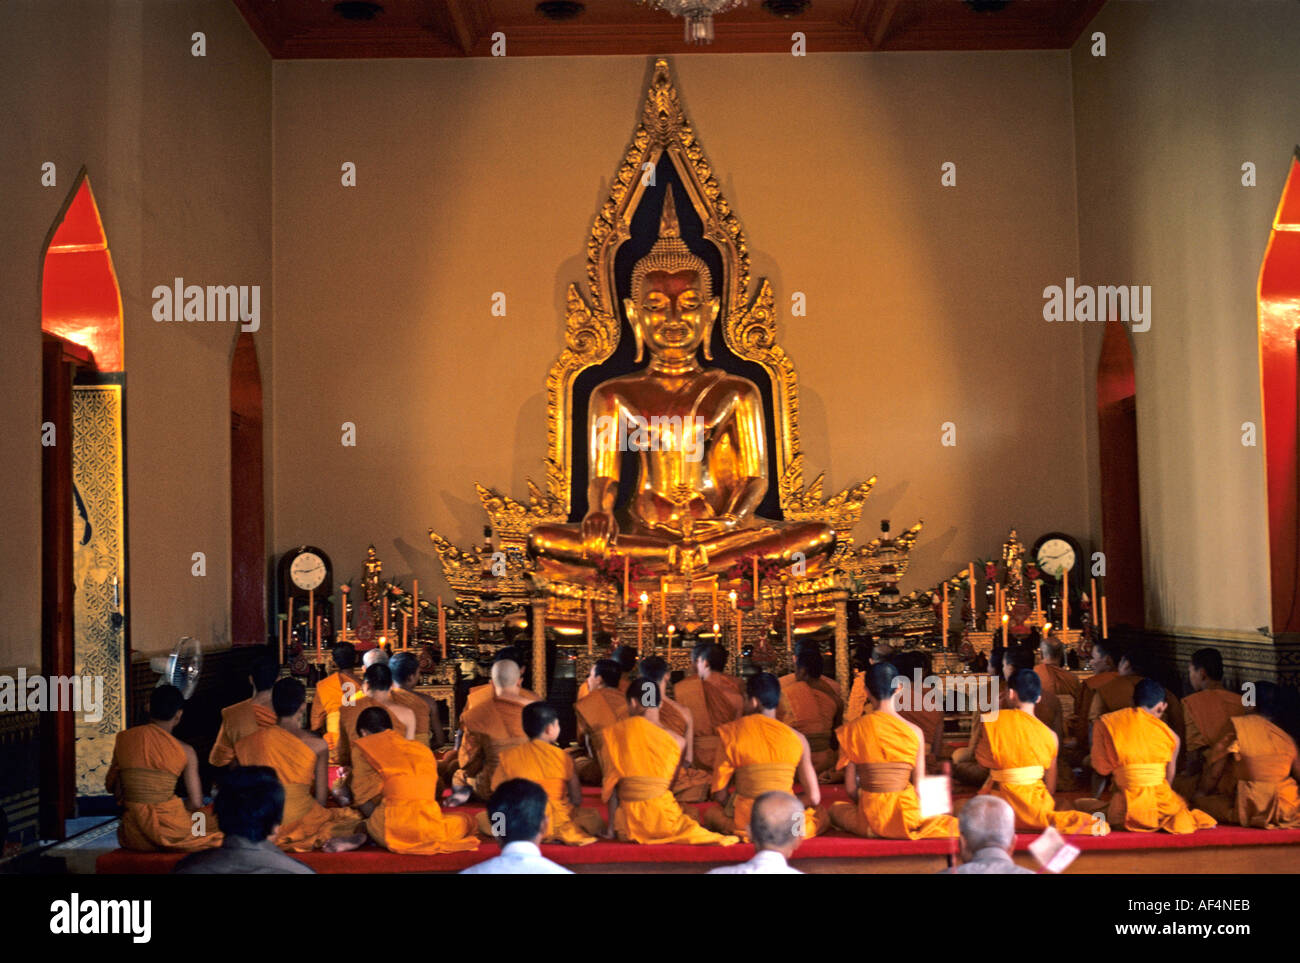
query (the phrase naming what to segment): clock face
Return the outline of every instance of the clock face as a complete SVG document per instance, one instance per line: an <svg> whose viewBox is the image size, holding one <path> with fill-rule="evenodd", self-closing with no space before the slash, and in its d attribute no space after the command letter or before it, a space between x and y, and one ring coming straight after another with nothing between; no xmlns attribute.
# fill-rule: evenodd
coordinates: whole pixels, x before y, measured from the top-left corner
<svg viewBox="0 0 1300 963"><path fill-rule="evenodd" d="M294 558L290 568L290 577L294 585L302 591L310 591L319 587L323 582L326 576L326 567L324 561L317 555L311 552L303 552Z"/></svg>
<svg viewBox="0 0 1300 963"><path fill-rule="evenodd" d="M1036 558L1038 567L1043 571L1057 578L1061 576L1063 572L1073 569L1076 560L1074 551L1070 544L1063 539L1053 538L1046 541L1039 547Z"/></svg>

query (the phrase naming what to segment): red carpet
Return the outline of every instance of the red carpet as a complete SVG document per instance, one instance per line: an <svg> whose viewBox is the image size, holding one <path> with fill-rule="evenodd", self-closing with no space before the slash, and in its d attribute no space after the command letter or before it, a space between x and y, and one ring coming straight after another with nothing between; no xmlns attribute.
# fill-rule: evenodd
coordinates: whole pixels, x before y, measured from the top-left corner
<svg viewBox="0 0 1300 963"><path fill-rule="evenodd" d="M583 847L545 845L540 848L546 857L562 865L575 866L608 863L720 863L745 861L753 855L753 845L732 846L646 845L603 841ZM485 840L476 852L430 856L393 854L370 844L354 852L298 854L294 857L321 873L419 873L454 872L499 854L500 846ZM1179 849L1247 845L1300 845L1300 830L1259 830L1236 827L1218 827L1188 835L1113 832L1104 838L1085 835L1066 837L1081 850L1128 850ZM832 832L805 842L796 853L795 859L867 859L919 855L942 855L954 850L955 841L944 839L915 841L867 839ZM177 854L137 853L119 849L98 858L96 869L99 874L166 874L181 857ZM823 804L847 798L842 787L823 787ZM599 789L584 789L586 805L599 805ZM1025 850L1036 834L1017 835L1017 850ZM484 807L467 805L458 811L471 812ZM1300 855L1295 866L1300 871Z"/></svg>

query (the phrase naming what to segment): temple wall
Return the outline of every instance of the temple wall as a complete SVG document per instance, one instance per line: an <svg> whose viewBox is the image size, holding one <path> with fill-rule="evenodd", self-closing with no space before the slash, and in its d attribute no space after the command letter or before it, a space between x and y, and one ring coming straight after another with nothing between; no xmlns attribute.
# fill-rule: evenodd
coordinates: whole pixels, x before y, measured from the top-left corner
<svg viewBox="0 0 1300 963"><path fill-rule="evenodd" d="M127 3L16 0L0 7L0 198L0 290L4 296L4 351L0 353L0 434L6 445L0 464L0 671L15 665L37 666L40 659L40 264L47 237L82 165L88 169L121 290L125 325L128 555L132 643L138 650L169 649L180 635L195 635L210 645L229 641L229 366L237 325L154 322L152 289L179 276L195 284L262 285L262 333L258 335L264 381L270 383L271 135L270 59L229 0ZM207 57L192 57L190 36L197 30L206 34ZM41 164L57 164L57 186L41 187ZM206 553L207 576L192 576L192 552Z"/></svg>
<svg viewBox="0 0 1300 963"><path fill-rule="evenodd" d="M782 341L798 368L807 481L824 469L830 491L879 474L858 533L866 540L887 516L897 529L926 521L904 589L927 587L975 557L994 555L1012 524L1027 542L1049 530L1089 535L1080 331L1042 322L1042 289L1077 273L1075 182L1069 54L1061 52L678 57L673 72L689 116L748 235L755 277L773 280ZM546 372L562 347L565 287L585 279L586 238L630 138L649 76L650 57L506 59L274 63L276 348L273 551L311 542L331 553L338 578L356 576L367 543L374 542L391 577L419 577L422 591L445 591L426 532L431 526L465 547L477 541L484 518L474 490L475 481L524 497L526 478L544 480ZM790 318L791 295L806 294L808 317ZM341 187L341 164L356 164L357 187ZM957 187L940 186L943 163L956 163ZM341 445L343 422L356 425L356 448ZM944 422L956 425L956 447L940 445ZM493 292L506 294L506 316L491 315Z"/></svg>
<svg viewBox="0 0 1300 963"><path fill-rule="evenodd" d="M1078 159L1080 280L1088 283L1152 285L1151 329L1133 334L1147 621L1151 630L1259 642L1270 621L1267 523L1262 429L1255 448L1242 446L1243 422L1261 423L1255 285L1273 217L1299 133L1300 15L1293 4L1171 2L1109 3L1072 50L1075 137ZM1097 462L1095 379L1102 338L1101 325L1083 325L1085 412L1088 418L1088 465ZM1093 537L1100 542L1099 480L1094 469L1089 475ZM1091 34L1106 33L1107 56L1091 56ZM1258 187L1242 186L1242 164L1255 164Z"/></svg>

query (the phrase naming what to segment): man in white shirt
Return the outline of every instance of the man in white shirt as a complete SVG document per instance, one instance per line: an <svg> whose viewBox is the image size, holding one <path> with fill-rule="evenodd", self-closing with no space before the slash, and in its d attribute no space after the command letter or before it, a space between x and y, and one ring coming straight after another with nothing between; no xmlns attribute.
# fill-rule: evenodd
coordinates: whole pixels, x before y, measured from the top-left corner
<svg viewBox="0 0 1300 963"><path fill-rule="evenodd" d="M569 870L542 856L538 844L548 833L548 798L544 789L532 781L521 779L510 779L501 783L491 796L487 812L493 835L503 841L502 854L463 870L461 874L573 874Z"/></svg>
<svg viewBox="0 0 1300 963"><path fill-rule="evenodd" d="M1012 859L1015 842L1015 817L1010 805L996 795L975 796L965 804L959 816L962 864L940 871L946 874L1034 874L1032 870L1017 865Z"/></svg>
<svg viewBox="0 0 1300 963"><path fill-rule="evenodd" d="M712 869L708 874L803 874L789 865L787 861L802 841L805 822L804 804L789 792L773 791L761 794L753 803L749 832L756 849L755 855L748 862Z"/></svg>

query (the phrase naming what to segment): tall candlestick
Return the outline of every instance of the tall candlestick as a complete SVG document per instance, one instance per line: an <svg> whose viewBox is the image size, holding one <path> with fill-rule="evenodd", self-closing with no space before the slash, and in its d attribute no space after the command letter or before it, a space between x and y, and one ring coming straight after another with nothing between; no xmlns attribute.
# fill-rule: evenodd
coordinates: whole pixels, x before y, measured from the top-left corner
<svg viewBox="0 0 1300 963"><path fill-rule="evenodd" d="M660 577L660 615L661 621L666 621L667 585L667 578Z"/></svg>
<svg viewBox="0 0 1300 963"><path fill-rule="evenodd" d="M712 619L716 624L718 617L718 591L717 582L715 578L712 591Z"/></svg>
<svg viewBox="0 0 1300 963"><path fill-rule="evenodd" d="M287 619L287 616L282 614L278 618L279 627L280 657L280 663L284 664L286 660Z"/></svg>
<svg viewBox="0 0 1300 963"><path fill-rule="evenodd" d="M1102 636L1104 640L1108 638L1107 603L1107 597L1103 594L1101 601L1101 614Z"/></svg>
<svg viewBox="0 0 1300 963"><path fill-rule="evenodd" d="M786 602L786 638L788 651L793 651L792 637L793 629L793 597L788 590Z"/></svg>
<svg viewBox="0 0 1300 963"><path fill-rule="evenodd" d="M969 584L972 625L977 617L977 612L975 562L971 561L969 568Z"/></svg>
<svg viewBox="0 0 1300 963"><path fill-rule="evenodd" d="M340 640L346 640L348 628L348 609L347 604L348 594L350 590L348 586L344 585L340 587L341 611L340 625L341 627Z"/></svg>
<svg viewBox="0 0 1300 963"><path fill-rule="evenodd" d="M388 633L389 603L387 590L385 589L382 596L382 634L386 637Z"/></svg>
<svg viewBox="0 0 1300 963"><path fill-rule="evenodd" d="M1063 569L1062 594L1062 617L1061 626L1063 632L1068 632L1069 628L1068 619L1069 608L1068 577L1069 569Z"/></svg>
<svg viewBox="0 0 1300 963"><path fill-rule="evenodd" d="M418 579L413 579L413 623L418 638L419 620L419 596Z"/></svg>
<svg viewBox="0 0 1300 963"><path fill-rule="evenodd" d="M760 595L758 568L758 558L756 554L752 561L752 571L753 593L754 600L756 607L759 603Z"/></svg>
<svg viewBox="0 0 1300 963"><path fill-rule="evenodd" d="M637 649L640 654L643 644L642 638L645 614L645 611L649 603L649 597L644 591L640 596L640 604L638 610Z"/></svg>
<svg viewBox="0 0 1300 963"><path fill-rule="evenodd" d="M629 594L630 555L624 555L623 578L623 603L625 608L630 603Z"/></svg>
<svg viewBox="0 0 1300 963"><path fill-rule="evenodd" d="M318 615L315 619L315 630L316 652L318 659L322 654L322 638L321 640L322 631L321 627L322 617Z"/></svg>
<svg viewBox="0 0 1300 963"><path fill-rule="evenodd" d="M586 599L586 630L588 655L594 654L593 612L592 600L589 593Z"/></svg>
<svg viewBox="0 0 1300 963"><path fill-rule="evenodd" d="M738 597L737 593L734 589L729 592L729 597L730 607L732 608L733 612L738 611Z"/></svg>
<svg viewBox="0 0 1300 963"><path fill-rule="evenodd" d="M1037 579L1034 581L1035 593L1035 606L1036 612L1040 613L1042 612L1041 589L1041 580Z"/></svg>
<svg viewBox="0 0 1300 963"><path fill-rule="evenodd" d="M444 660L447 656L446 623L445 611L441 597L439 595L437 605L438 633L441 655Z"/></svg>
<svg viewBox="0 0 1300 963"><path fill-rule="evenodd" d="M1002 631L1002 639L1004 648L1007 646L1008 640L1009 615L1004 613L1001 617Z"/></svg>
<svg viewBox="0 0 1300 963"><path fill-rule="evenodd" d="M403 617L402 640L401 644L403 650L408 649L408 631L410 620L410 614L404 612Z"/></svg>
<svg viewBox="0 0 1300 963"><path fill-rule="evenodd" d="M948 644L949 616L949 584L945 580L943 587L941 618L941 647L946 649Z"/></svg>
<svg viewBox="0 0 1300 963"><path fill-rule="evenodd" d="M314 589L310 589L309 594L308 629L309 634L310 633L311 627L315 622L314 613Z"/></svg>

